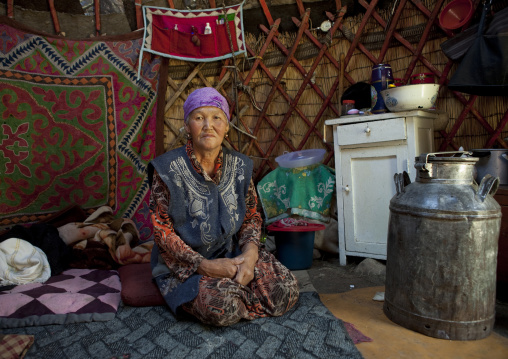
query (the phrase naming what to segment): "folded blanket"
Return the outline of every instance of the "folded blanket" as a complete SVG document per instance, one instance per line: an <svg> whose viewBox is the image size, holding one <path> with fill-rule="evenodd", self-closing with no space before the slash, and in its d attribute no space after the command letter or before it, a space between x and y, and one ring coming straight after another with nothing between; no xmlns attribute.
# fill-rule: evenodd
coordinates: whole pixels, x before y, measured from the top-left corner
<svg viewBox="0 0 508 359"><path fill-rule="evenodd" d="M149 263L151 251L153 246L153 241L146 242L138 244L140 236L138 231L133 221L127 218L114 218L112 209L107 206L103 206L96 211L91 215L82 223L69 223L58 228L59 234L63 241L72 247L73 253L70 266L74 268L91 268L112 269L122 265L133 263Z"/></svg>
<svg viewBox="0 0 508 359"><path fill-rule="evenodd" d="M22 359L25 355L28 350L34 342L34 335L28 335L8 334L6 335L0 335L0 359Z"/></svg>
<svg viewBox="0 0 508 359"><path fill-rule="evenodd" d="M0 243L0 286L12 284L25 284L34 282L43 283L47 281L51 275L49 263L45 253L40 249L21 239L15 238L10 238Z"/></svg>

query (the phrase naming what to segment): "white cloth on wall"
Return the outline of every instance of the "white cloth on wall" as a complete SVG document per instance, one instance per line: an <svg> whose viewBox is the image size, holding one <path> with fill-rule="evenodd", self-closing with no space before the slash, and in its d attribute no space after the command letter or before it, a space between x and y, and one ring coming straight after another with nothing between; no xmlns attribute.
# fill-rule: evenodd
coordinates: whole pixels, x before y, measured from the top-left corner
<svg viewBox="0 0 508 359"><path fill-rule="evenodd" d="M10 238L0 243L0 285L13 285L25 284L34 282L43 283L47 281L51 275L51 269L46 255L43 251L24 240L16 238Z"/></svg>

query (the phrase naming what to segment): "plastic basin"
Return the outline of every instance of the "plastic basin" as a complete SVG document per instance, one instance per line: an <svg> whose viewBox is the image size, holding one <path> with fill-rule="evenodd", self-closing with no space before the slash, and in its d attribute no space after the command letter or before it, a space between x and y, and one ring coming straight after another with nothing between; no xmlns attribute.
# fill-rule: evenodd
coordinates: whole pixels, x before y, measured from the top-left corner
<svg viewBox="0 0 508 359"><path fill-rule="evenodd" d="M444 28L450 30L454 30L464 26L471 17L473 13L473 5L471 0L454 0L445 7L440 14L439 19L440 25Z"/></svg>
<svg viewBox="0 0 508 359"><path fill-rule="evenodd" d="M391 112L406 111L422 109L429 109L434 108L437 98L439 90L439 84L433 84L426 83L420 84L408 85L386 89L381 92L385 105Z"/></svg>
<svg viewBox="0 0 508 359"><path fill-rule="evenodd" d="M279 166L286 168L293 168L309 166L317 163L321 162L327 150L321 149L310 149L308 150L304 150L287 153L279 156L275 159Z"/></svg>

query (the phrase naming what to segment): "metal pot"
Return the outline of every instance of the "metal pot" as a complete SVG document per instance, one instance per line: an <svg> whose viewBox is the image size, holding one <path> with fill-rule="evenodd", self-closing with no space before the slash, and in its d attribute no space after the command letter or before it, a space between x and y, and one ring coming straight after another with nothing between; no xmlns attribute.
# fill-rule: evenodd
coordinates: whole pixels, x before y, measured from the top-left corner
<svg viewBox="0 0 508 359"><path fill-rule="evenodd" d="M476 180L479 183L486 174L490 174L494 177L499 177L500 185L508 185L508 149L472 149L473 157L478 157L479 159L475 166L477 171Z"/></svg>

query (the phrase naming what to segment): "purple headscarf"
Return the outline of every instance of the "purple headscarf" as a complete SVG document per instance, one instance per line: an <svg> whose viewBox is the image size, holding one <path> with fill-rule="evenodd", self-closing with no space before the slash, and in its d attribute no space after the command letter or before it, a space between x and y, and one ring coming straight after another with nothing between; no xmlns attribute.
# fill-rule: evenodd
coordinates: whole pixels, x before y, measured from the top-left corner
<svg viewBox="0 0 508 359"><path fill-rule="evenodd" d="M186 120L192 111L198 108L207 106L211 106L216 107L222 110L225 114L229 122L230 119L229 108L226 98L215 89L211 87L204 87L195 90L189 95L184 104L184 120Z"/></svg>

